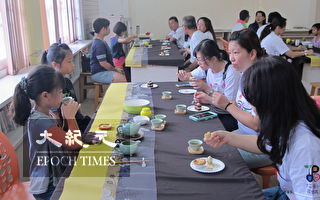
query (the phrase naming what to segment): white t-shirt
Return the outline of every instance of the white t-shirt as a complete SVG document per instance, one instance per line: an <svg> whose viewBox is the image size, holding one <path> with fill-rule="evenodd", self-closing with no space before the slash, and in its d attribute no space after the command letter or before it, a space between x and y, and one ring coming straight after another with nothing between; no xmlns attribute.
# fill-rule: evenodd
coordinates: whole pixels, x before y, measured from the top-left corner
<svg viewBox="0 0 320 200"><path fill-rule="evenodd" d="M240 76L240 72L236 71L231 64L230 66L229 64L226 74L225 80L223 80L223 75L224 69L217 73L215 73L209 68L207 71L207 76L204 70L200 67L197 68L191 72L192 76L197 79L206 79L206 83L211 87L213 91L217 91L223 94L230 100L235 100L237 92L237 90L239 86Z"/></svg>
<svg viewBox="0 0 320 200"><path fill-rule="evenodd" d="M320 138L316 137L309 129L304 122L300 122L293 131L288 142L289 146L283 158L283 162L279 167L278 179L280 184L281 189L286 193L290 200L320 200L320 171L312 173L312 169L311 166L316 166L320 167ZM314 179L310 183L307 179L307 174L312 176L308 176Z"/></svg>
<svg viewBox="0 0 320 200"><path fill-rule="evenodd" d="M281 37L277 35L272 31L271 33L264 38L261 42L261 47L265 48L266 51L268 55L275 56L283 55L286 52L290 50L286 44L284 42Z"/></svg>
<svg viewBox="0 0 320 200"><path fill-rule="evenodd" d="M177 27L179 28L175 31L171 30L168 35L169 35L176 39L178 48L183 48L185 36L184 32L182 28L183 27Z"/></svg>
<svg viewBox="0 0 320 200"><path fill-rule="evenodd" d="M261 26L260 26L257 31L256 33L259 39L260 39L261 34L264 29L267 25L268 25L270 24L265 24Z"/></svg>
<svg viewBox="0 0 320 200"><path fill-rule="evenodd" d="M211 32L209 31L208 31L204 33L206 35L207 39L209 39L213 40L213 36Z"/></svg>
<svg viewBox="0 0 320 200"><path fill-rule="evenodd" d="M245 29L243 25L240 23L236 23L233 27L231 31L231 33L236 32L234 31L239 31Z"/></svg>
<svg viewBox="0 0 320 200"><path fill-rule="evenodd" d="M247 101L245 97L243 96L241 86L240 86L237 93L236 100L237 107L244 111L248 112L249 113L253 116L256 116L256 114L253 109L251 104ZM238 125L239 133L245 135L259 135L259 133L252 129L248 127L242 123L238 120ZM241 83L241 80L240 81Z"/></svg>
<svg viewBox="0 0 320 200"><path fill-rule="evenodd" d="M217 73L215 73L209 68L206 75L205 71L200 67L197 68L191 72L192 76L197 79L206 79L206 83L211 87L213 91L217 91L223 94L231 101L235 100L237 91L237 89L239 86L240 76L240 72L236 71L233 67L232 65L229 65L227 70L225 73L225 80L223 80L223 75L224 69ZM216 108L215 107L215 111L222 114L226 113L228 113L223 110Z"/></svg>
<svg viewBox="0 0 320 200"><path fill-rule="evenodd" d="M207 39L208 39L206 35L202 32L198 30L194 32L191 37L190 41L189 45L190 43L190 62L192 63L196 61L196 57L193 54L193 52L195 48L202 40Z"/></svg>

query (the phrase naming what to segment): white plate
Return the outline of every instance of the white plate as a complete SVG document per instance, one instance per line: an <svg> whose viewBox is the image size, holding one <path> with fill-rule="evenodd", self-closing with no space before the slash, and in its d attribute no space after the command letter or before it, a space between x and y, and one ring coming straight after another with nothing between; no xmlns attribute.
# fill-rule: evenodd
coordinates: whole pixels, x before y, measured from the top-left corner
<svg viewBox="0 0 320 200"><path fill-rule="evenodd" d="M203 106L201 106L201 110L197 110L195 109L195 105L190 105L192 106L188 106L187 109L188 110L194 112L199 112L206 111L210 110L210 108L206 106L201 105Z"/></svg>
<svg viewBox="0 0 320 200"><path fill-rule="evenodd" d="M182 94L193 94L197 92L197 90L193 89L180 89L178 92Z"/></svg>
<svg viewBox="0 0 320 200"><path fill-rule="evenodd" d="M143 83L145 84L141 84L140 87L144 88L148 88L150 87L147 87L147 83ZM158 87L158 85L153 83L153 87L150 88L156 88Z"/></svg>
<svg viewBox="0 0 320 200"><path fill-rule="evenodd" d="M217 159L213 158L212 161L214 163L214 167L213 169L209 169L204 165L197 165L193 163L194 160L191 161L190 166L193 170L204 173L214 173L222 171L225 167L225 164L221 161ZM206 157L202 157L204 158L200 158L202 159L206 159Z"/></svg>
<svg viewBox="0 0 320 200"><path fill-rule="evenodd" d="M149 117L145 116L141 116L140 115L133 117L133 121L136 123L139 123L140 125L144 125L148 123L150 121Z"/></svg>

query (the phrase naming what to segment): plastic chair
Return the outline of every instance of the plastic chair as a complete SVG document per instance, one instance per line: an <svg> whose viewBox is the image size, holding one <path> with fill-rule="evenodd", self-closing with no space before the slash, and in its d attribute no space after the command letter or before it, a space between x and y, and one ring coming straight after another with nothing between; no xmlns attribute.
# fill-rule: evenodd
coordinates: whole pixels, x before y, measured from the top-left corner
<svg viewBox="0 0 320 200"><path fill-rule="evenodd" d="M228 52L228 46L229 42L220 37L219 38L219 39L221 42L225 51Z"/></svg>
<svg viewBox="0 0 320 200"><path fill-rule="evenodd" d="M263 167L252 169L250 170L253 172L261 176L262 178L262 187L263 189L271 187L270 186L270 180L271 176L277 175L277 169L274 167L270 165L270 166Z"/></svg>
<svg viewBox="0 0 320 200"><path fill-rule="evenodd" d="M3 132L0 132L0 199L7 200L35 200L32 194L28 193L29 182L19 182L19 171L18 160L14 148L11 144L7 137L5 136Z"/></svg>

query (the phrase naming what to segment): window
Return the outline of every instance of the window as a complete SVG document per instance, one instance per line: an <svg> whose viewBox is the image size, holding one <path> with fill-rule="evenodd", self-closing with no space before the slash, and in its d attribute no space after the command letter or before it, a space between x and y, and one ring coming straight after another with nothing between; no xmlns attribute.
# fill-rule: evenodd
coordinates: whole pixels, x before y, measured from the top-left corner
<svg viewBox="0 0 320 200"><path fill-rule="evenodd" d="M77 23L77 18L79 15L79 0L45 0L45 8L48 33L49 40L50 44L55 43L60 41L63 43L71 43L78 39L77 31L79 27Z"/></svg>

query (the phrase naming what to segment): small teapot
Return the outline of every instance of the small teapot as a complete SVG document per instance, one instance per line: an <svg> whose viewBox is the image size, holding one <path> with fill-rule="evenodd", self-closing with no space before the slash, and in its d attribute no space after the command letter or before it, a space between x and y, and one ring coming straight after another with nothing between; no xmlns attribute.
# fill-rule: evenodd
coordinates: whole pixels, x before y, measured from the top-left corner
<svg viewBox="0 0 320 200"><path fill-rule="evenodd" d="M120 143L119 148L120 152L121 152L125 155L130 155L130 156L134 154L134 152L135 154L138 148L138 145L142 142L138 140L136 141L130 140L128 141L124 141Z"/></svg>
<svg viewBox="0 0 320 200"><path fill-rule="evenodd" d="M126 136L133 136L137 134L141 126L139 123L132 122L128 122L130 123L120 124L117 128L118 133L123 135Z"/></svg>

